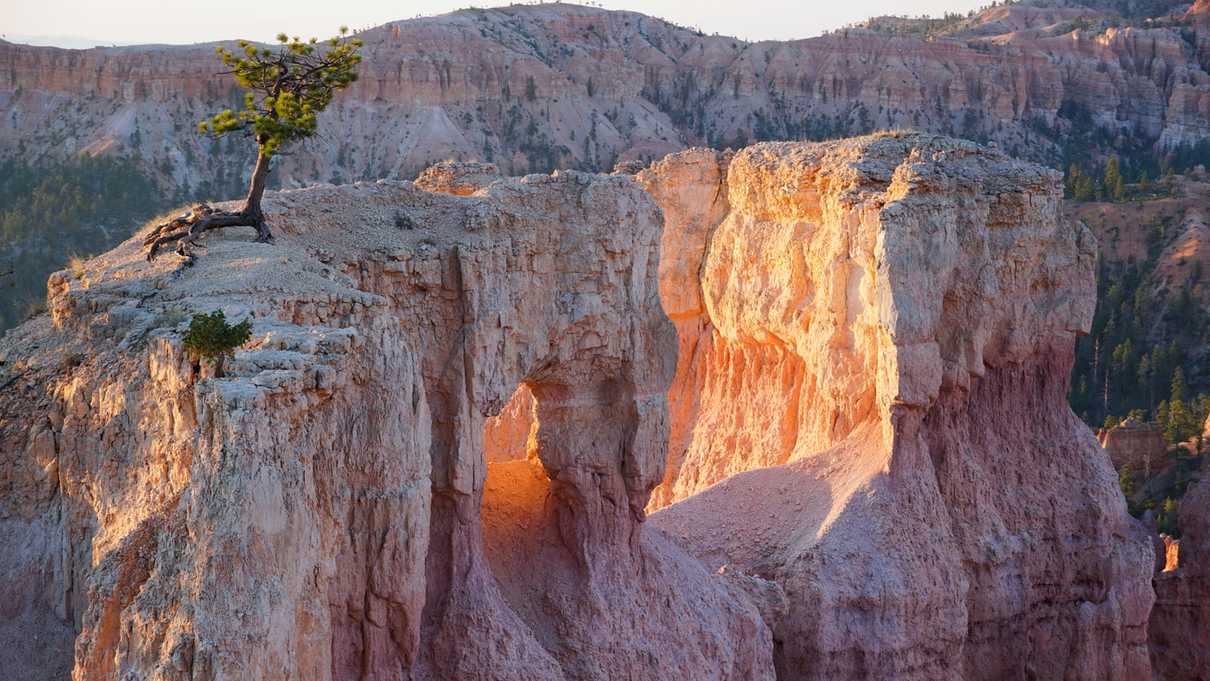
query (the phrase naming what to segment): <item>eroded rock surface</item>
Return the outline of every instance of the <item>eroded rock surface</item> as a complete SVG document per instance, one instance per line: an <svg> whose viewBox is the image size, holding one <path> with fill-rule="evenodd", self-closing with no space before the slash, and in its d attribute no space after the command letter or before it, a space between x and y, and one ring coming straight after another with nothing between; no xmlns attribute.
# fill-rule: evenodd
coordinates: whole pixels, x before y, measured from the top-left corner
<svg viewBox="0 0 1210 681"><path fill-rule="evenodd" d="M272 195L266 206L279 243L259 246L236 232L213 236L194 268L178 269L171 256L147 265L134 239L77 272L51 277L50 316L29 323L3 340L5 388L0 403L0 539L3 571L0 664L23 679L64 678L74 659L75 681L122 679L260 680L265 679L600 679L635 678L772 679L772 642L758 611L739 590L641 523L650 490L663 476L667 428L666 390L676 362L674 332L660 309L656 281L660 216L653 202L629 180L571 173L496 182L469 198L427 193L407 183L366 184ZM530 479L495 476L486 502L485 424L523 384L538 418ZM189 314L212 309L254 319L253 338L216 379L185 357L180 338Z"/></svg>
<svg viewBox="0 0 1210 681"><path fill-rule="evenodd" d="M495 165L488 163L446 160L435 164L424 170L415 181L416 186L427 191L447 193L462 196L467 196L490 184L501 177Z"/></svg>
<svg viewBox="0 0 1210 681"><path fill-rule="evenodd" d="M886 135L828 144L762 144L728 158L694 150L671 156L639 176L667 214L660 285L683 350L673 386L669 468L651 504L666 507L651 522L683 540L709 567L724 566L774 582L784 590L787 611L772 619L780 679L989 679L1012 678L1139 679L1149 676L1146 635L1153 556L1149 542L1130 519L1105 454L1065 403L1074 336L1088 329L1093 311L1095 244L1087 230L1058 219L1058 175L964 143L923 135ZM669 250L669 238L686 246Z"/></svg>
<svg viewBox="0 0 1210 681"><path fill-rule="evenodd" d="M1205 681L1210 678L1210 478L1203 474L1202 480L1189 489L1180 504L1179 525L1182 534L1178 545L1170 545L1166 570L1155 576L1156 603L1150 618L1149 635L1156 678L1165 681Z"/></svg>
<svg viewBox="0 0 1210 681"><path fill-rule="evenodd" d="M0 545L20 547L0 557L0 668L29 670L27 679L361 680L852 679L1142 679L1150 673L1146 642L1154 553L1128 516L1106 456L1064 403L1074 337L1092 318L1095 247L1086 231L1058 219L1058 176L972 144L907 133L824 144L763 144L733 154L686 150L635 176L568 173L499 180L489 168L446 163L417 184L385 182L271 194L266 204L278 243L264 246L237 232L208 235L195 267L181 269L170 255L147 265L136 239L50 281L50 311L0 340ZM254 320L252 340L217 377L185 356L180 337L192 313L217 309Z"/></svg>
<svg viewBox="0 0 1210 681"><path fill-rule="evenodd" d="M1128 465L1131 470L1145 479L1150 477L1152 473L1164 468L1172 462L1166 456L1168 445L1161 430L1157 425L1141 421L1129 416L1122 423L1099 432L1098 439L1116 470Z"/></svg>
<svg viewBox="0 0 1210 681"><path fill-rule="evenodd" d="M620 160L651 159L694 145L742 147L748 140L832 137L906 126L995 142L1017 155L1057 162L1070 135L1126 137L1140 146L1170 147L1210 136L1210 38L1203 1L1185 26L1148 22L1121 28L1122 17L1082 6L1051 8L1022 3L988 7L951 35L934 36L918 27L893 34L856 27L802 40L751 42L679 27L649 15L558 3L468 9L445 15L392 22L358 34L366 42L360 79L323 114L322 129L345 132L315 139L282 160L276 174L287 187L317 177L334 182L383 177L408 178L442 158L489 159L510 175L568 167L607 170ZM130 156L169 190L239 192L246 159L193 133L196 122L230 105L230 80L214 57L213 45L139 46L70 50L0 42L0 153L30 162L94 152Z"/></svg>

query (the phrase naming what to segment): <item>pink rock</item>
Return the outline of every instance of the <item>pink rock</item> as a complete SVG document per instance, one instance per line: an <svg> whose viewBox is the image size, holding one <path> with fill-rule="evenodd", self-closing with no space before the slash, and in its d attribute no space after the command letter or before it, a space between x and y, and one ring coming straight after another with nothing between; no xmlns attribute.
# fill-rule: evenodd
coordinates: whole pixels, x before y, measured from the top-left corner
<svg viewBox="0 0 1210 681"><path fill-rule="evenodd" d="M171 255L146 264L137 239L88 262L85 277L57 274L49 306L53 311L0 340L7 365L21 372L0 397L0 544L4 544L0 665L61 678L73 660L76 681L117 679L514 679L518 681L634 678L773 679L772 635L741 582L713 573L642 521L650 490L661 480L667 441L667 390L675 366L675 332L660 308L657 285L660 214L653 201L628 178L566 173L495 182L471 198L424 192L407 183L378 183L270 194L265 206L278 243L254 246L237 230L212 235L195 267L179 271ZM181 350L182 323L192 312L218 308L254 320L252 341L229 361L225 378L202 378ZM521 433L491 426L502 410L526 422L531 459L484 452ZM60 360L74 351L87 358L75 366ZM415 228L396 226L402 210Z"/></svg>
<svg viewBox="0 0 1210 681"><path fill-rule="evenodd" d="M826 144L763 144L732 154L687 150L633 177L564 172L480 183L468 196L429 191L392 181L270 193L265 206L278 242L255 245L240 229L209 234L195 266L181 269L170 255L147 264L137 238L49 281L49 312L0 338L0 545L15 548L0 555L0 668L77 681L287 679L598 681L617 679L1140 679L1150 674L1146 643L1153 551L1123 502L1107 459L1064 402L1074 338L1091 323L1095 250L1088 232L1058 219L1058 175L968 143L922 134L890 134ZM181 334L192 313L217 309L253 321L253 338L215 379L182 350ZM1197 564L1196 540L1178 571Z"/></svg>
<svg viewBox="0 0 1210 681"><path fill-rule="evenodd" d="M1203 681L1210 677L1210 482L1203 473L1202 480L1191 487L1181 500L1178 524L1182 533L1179 542L1169 544L1169 559L1164 571L1155 577L1156 602L1150 617L1149 632L1152 661L1157 677L1169 681Z"/></svg>
<svg viewBox="0 0 1210 681"><path fill-rule="evenodd" d="M1112 428L1100 432L1099 440L1114 467L1118 469L1128 465L1132 471L1144 479L1168 466L1172 462L1167 457L1168 444L1160 428L1154 424L1140 422L1132 418L1128 418L1120 424Z"/></svg>
<svg viewBox="0 0 1210 681"><path fill-rule="evenodd" d="M779 646L779 679L981 679L1018 678L1137 679L1149 676L1146 640L1152 553L1146 534L1127 514L1113 471L1088 429L1073 415L1065 400L1075 334L1086 332L1092 316L1095 244L1084 228L1060 220L1058 175L964 143L909 133L822 144L762 144L727 158L693 150L665 159L638 176L666 212L664 257L686 259L661 266L661 291L683 348L673 385L669 469L653 497L653 524L684 541L705 563L774 581L784 592L785 612L768 616ZM667 238L693 234L688 251L671 250Z"/></svg>

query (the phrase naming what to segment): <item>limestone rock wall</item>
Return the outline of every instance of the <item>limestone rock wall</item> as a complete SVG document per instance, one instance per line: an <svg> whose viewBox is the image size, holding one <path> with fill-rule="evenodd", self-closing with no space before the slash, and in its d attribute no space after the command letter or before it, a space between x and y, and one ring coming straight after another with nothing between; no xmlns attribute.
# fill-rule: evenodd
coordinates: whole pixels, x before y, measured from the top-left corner
<svg viewBox="0 0 1210 681"><path fill-rule="evenodd" d="M359 34L366 44L360 80L322 116L321 128L344 133L316 138L281 163L277 173L285 184L413 176L429 164L448 158L491 161L509 175L568 167L605 170L621 159L653 159L694 144L740 147L754 140L818 138L906 127L995 142L1019 155L1055 161L1082 111L1104 135L1163 146L1195 142L1210 136L1210 80L1206 25L1072 30L1076 20L1097 27L1108 15L1085 7L1060 11L1021 6L990 8L963 33L933 38L848 29L805 40L749 42L726 36L709 36L634 12L610 12L568 3L464 10L443 16L393 22ZM194 133L196 122L239 101L209 45L124 47L71 50L0 43L0 152L32 161L88 153L140 154L151 176L173 189L229 191L249 162L240 145L212 144Z"/></svg>
<svg viewBox="0 0 1210 681"><path fill-rule="evenodd" d="M702 561L774 582L784 593L786 609L771 617L780 678L997 679L1001 678L1138 679L1149 675L1146 642L1153 550L1127 514L1107 458L1064 401L1075 336L1092 321L1095 243L1087 231L1058 219L1058 175L967 144L925 135L884 135L836 143L756 145L729 158L694 150L667 158L638 176L665 210L665 263L660 286L683 348L673 387L669 466L652 499L652 523L685 542ZM683 232L692 247L670 254L666 241Z"/></svg>
<svg viewBox="0 0 1210 681"><path fill-rule="evenodd" d="M628 179L569 174L497 182L468 198L423 192L404 182L272 194L266 205L279 242L258 246L236 231L211 237L195 268L180 268L171 256L146 264L136 239L50 282L50 314L22 327L3 340L5 388L0 404L0 544L17 549L4 552L0 664L16 678L254 680L283 679L583 679L644 678L772 679L772 645L758 609L735 587L641 524L650 491L663 475L667 426L666 390L676 363L674 333L660 309L656 282L660 217L654 203ZM516 394L528 395L538 419L530 480L487 474L486 423ZM217 379L185 356L180 339L189 314L223 308L230 319L253 318L253 338Z"/></svg>
<svg viewBox="0 0 1210 681"><path fill-rule="evenodd" d="M0 545L17 548L0 556L0 666L26 679L252 681L287 679L604 681L608 679L1141 679L1151 674L1146 644L1154 553L1127 513L1105 454L1064 403L1074 338L1091 322L1095 247L1086 231L1058 219L1058 176L972 144L918 133L816 144L760 144L735 154L686 150L633 177L561 173L500 180L488 166L444 164L418 184L385 182L272 193L265 203L278 243L256 244L238 230L211 234L193 268L166 257L146 264L137 238L49 281L49 312L0 339ZM253 321L253 337L218 376L186 355L180 341L192 313L217 309Z"/></svg>

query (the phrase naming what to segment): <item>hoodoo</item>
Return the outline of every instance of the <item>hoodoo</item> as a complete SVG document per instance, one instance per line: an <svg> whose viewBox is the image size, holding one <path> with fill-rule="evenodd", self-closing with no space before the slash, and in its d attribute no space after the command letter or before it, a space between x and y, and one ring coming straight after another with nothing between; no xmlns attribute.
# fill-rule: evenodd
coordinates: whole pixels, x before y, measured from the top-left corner
<svg viewBox="0 0 1210 681"><path fill-rule="evenodd" d="M825 144L760 144L732 155L697 149L671 156L634 177L570 172L506 180L484 164L446 164L419 183L384 182L266 194L264 209L277 243L253 244L249 235L211 233L192 268L168 256L146 263L138 235L110 252L50 278L49 311L0 340L0 545L17 548L0 555L0 666L22 679L252 681L287 679L585 681L616 679L1146 679L1150 673L1146 637L1154 556L1127 513L1107 458L1064 402L1074 337L1090 325L1096 247L1085 229L1059 220L1059 176L972 144L924 134L889 134ZM219 309L231 320L253 319L251 340L216 378L181 347L188 316Z"/></svg>
<svg viewBox="0 0 1210 681"><path fill-rule="evenodd" d="M660 288L679 333L681 354L673 387L669 465L652 505L676 504L653 516L653 523L686 543L709 567L752 574L777 583L787 608L772 618L780 679L1147 679L1146 621L1151 601L1151 546L1133 527L1108 460L1065 401L1075 335L1087 330L1093 312L1095 244L1087 230L1059 219L1059 174L965 143L927 135L889 134L827 144L762 143L730 157L693 150L668 157L639 176L666 213Z"/></svg>

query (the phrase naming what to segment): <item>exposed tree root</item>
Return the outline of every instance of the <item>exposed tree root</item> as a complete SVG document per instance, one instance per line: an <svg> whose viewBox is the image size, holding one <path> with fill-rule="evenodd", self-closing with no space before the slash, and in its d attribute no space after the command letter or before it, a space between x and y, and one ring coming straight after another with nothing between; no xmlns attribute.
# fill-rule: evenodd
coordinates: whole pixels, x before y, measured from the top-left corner
<svg viewBox="0 0 1210 681"><path fill-rule="evenodd" d="M143 245L148 247L147 260L152 261L158 254L161 248L169 244L178 242L177 252L182 258L193 259L188 247L196 245L198 237L205 232L215 229L238 226L249 226L257 229L257 241L264 243L272 242L273 238L262 215L246 211L235 212L227 211L219 211L205 204L196 204L189 212L158 225L143 241Z"/></svg>

